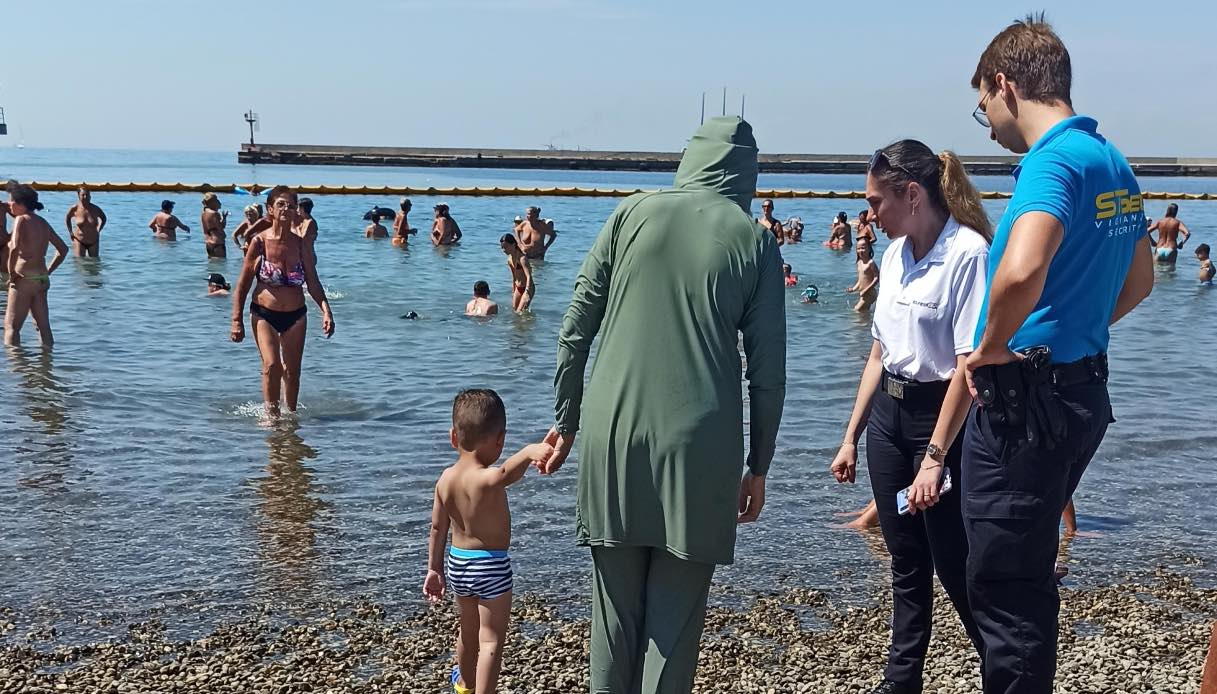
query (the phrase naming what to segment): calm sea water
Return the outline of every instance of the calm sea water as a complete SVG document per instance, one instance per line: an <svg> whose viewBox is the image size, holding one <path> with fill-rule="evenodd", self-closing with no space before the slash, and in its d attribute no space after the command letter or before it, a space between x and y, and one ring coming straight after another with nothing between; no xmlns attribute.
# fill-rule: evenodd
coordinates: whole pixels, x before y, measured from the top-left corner
<svg viewBox="0 0 1217 694"><path fill-rule="evenodd" d="M460 247L440 252L421 242L406 250L362 238L362 213L374 204L394 206L392 198L317 197L319 269L334 307L338 333L326 341L312 308L298 425L268 426L260 421L259 359L251 341L236 346L227 340L230 302L204 297L207 274L216 270L235 280L239 260L208 261L198 227L198 195L176 195L179 216L196 231L173 244L152 240L146 228L161 194L97 194L109 217L100 260L69 259L54 277L50 298L57 343L52 354L38 351L32 324L25 329L26 347L0 357L0 603L35 621L60 624L61 634L91 635L73 619L101 615L131 620L147 613L227 615L261 603L296 608L364 594L405 610L419 602L432 483L454 456L447 443L451 397L464 386L498 388L509 408L509 448L538 439L550 425L556 335L580 261L616 200L580 199L460 198L448 201L466 236ZM1075 540L1068 551L1076 579L1086 584L1166 563L1211 585L1217 556L1217 477L1210 403L1217 381L1208 359L1217 291L1196 286L1196 261L1186 252L1177 271L1160 271L1154 296L1114 330L1112 390L1117 419L1076 496L1082 529L1098 534ZM868 321L853 314L843 289L854 281L852 260L818 245L838 209L857 214L859 201L777 201L778 215L802 215L810 242L783 250L796 272L821 288L821 304L802 305L790 289L788 398L763 521L740 532L738 564L720 572L719 584L732 590L769 589L787 583L835 589L885 577L873 536L828 528L837 513L864 506L869 487L838 487L826 470L840 438L870 339ZM241 166L232 154L7 150L0 150L0 177L53 180L452 185L560 185L654 187L670 183L670 174ZM569 597L586 586L587 555L573 544L574 464L552 479L530 475L511 490L519 589ZM496 299L509 300L508 272L496 240L529 203L557 221L560 239L536 273L538 290L532 314L477 322L459 315L475 280L486 279ZM763 176L761 186L848 190L862 187L860 176ZM1217 245L1217 203L1181 203L1181 216L1201 240ZM1146 179L1145 190L1217 191L1214 179ZM47 192L45 216L58 227L73 195ZM416 198L414 225L426 230L432 199ZM220 196L235 224L247 197ZM980 188L1009 190L1009 179L985 178ZM1166 204L1153 202L1147 212L1157 218ZM988 204L995 219L1005 203Z"/></svg>

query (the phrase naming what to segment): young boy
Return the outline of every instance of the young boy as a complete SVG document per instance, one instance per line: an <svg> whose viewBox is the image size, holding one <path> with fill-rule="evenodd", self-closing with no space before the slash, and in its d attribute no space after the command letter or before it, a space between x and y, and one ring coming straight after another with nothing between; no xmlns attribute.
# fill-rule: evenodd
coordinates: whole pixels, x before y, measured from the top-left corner
<svg viewBox="0 0 1217 694"><path fill-rule="evenodd" d="M466 306L465 315L470 316L492 316L498 313L498 304L489 298L490 290L487 282L483 281L477 281L473 288L473 297Z"/></svg>
<svg viewBox="0 0 1217 694"><path fill-rule="evenodd" d="M423 592L432 603L442 599L447 583L455 594L460 613L460 627L456 644L457 664L450 678L455 694L491 694L495 692L502 661L502 650L510 619L512 575L509 551L511 524L506 487L521 479L530 464L549 459L554 448L542 443L527 446L498 467L491 467L502 453L506 431L506 416L503 402L494 390L473 389L460 392L453 402L451 445L460 452L457 462L443 471L436 485L428 551L428 569ZM449 528L452 532L452 548L444 556Z"/></svg>
<svg viewBox="0 0 1217 694"><path fill-rule="evenodd" d="M521 313L527 309L535 294L535 284L533 279L531 263L526 255L522 251L515 236L511 234L504 234L500 240L500 245L507 258L507 265L511 271L513 284L513 294L512 309Z"/></svg>
<svg viewBox="0 0 1217 694"><path fill-rule="evenodd" d="M1199 277L1201 284L1212 285L1215 273L1217 275L1217 269L1210 258L1210 246L1207 244L1199 244L1195 250L1195 254L1200 264L1200 270Z"/></svg>
<svg viewBox="0 0 1217 694"><path fill-rule="evenodd" d="M782 267L783 269L784 281L786 287L793 287L797 286L799 280L797 275L793 273L791 264L784 263Z"/></svg>

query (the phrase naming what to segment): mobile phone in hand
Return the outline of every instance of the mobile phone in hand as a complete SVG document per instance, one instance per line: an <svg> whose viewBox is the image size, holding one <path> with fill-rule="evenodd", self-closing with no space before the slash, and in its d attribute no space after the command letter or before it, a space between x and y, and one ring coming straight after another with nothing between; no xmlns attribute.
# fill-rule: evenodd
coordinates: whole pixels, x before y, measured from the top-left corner
<svg viewBox="0 0 1217 694"><path fill-rule="evenodd" d="M907 487L897 492L896 496L897 510L900 515L907 515L911 510L911 506L908 501L907 497L909 488ZM950 470L944 466L943 471L942 480L939 492L940 496L947 493L952 490L953 486Z"/></svg>

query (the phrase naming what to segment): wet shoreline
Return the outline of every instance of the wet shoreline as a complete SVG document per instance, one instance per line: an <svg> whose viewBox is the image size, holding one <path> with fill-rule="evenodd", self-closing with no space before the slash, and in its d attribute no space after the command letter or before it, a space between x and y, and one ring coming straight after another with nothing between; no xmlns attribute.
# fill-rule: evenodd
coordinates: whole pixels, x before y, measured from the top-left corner
<svg viewBox="0 0 1217 694"><path fill-rule="evenodd" d="M195 638L172 638L170 626L158 618L115 627L126 634L93 643L63 646L53 628L24 633L15 627L13 610L0 611L0 694L47 692L335 692L442 692L451 666L456 620L452 607L406 610L400 616L369 600L343 601L324 606L316 615L303 618L269 608L220 625ZM738 607L711 607L703 640L696 691L770 692L858 692L875 685L886 653L890 604L878 585L866 605L847 605L823 591L800 588L743 597ZM1182 574L1162 570L1107 587L1062 590L1059 692L1196 692L1213 619L1217 618L1217 588L1200 588ZM531 595L518 598L503 673L503 692L586 691L587 621L560 616L555 604ZM945 693L978 691L977 660L945 596L939 593L935 611L935 631L926 672L926 691Z"/></svg>

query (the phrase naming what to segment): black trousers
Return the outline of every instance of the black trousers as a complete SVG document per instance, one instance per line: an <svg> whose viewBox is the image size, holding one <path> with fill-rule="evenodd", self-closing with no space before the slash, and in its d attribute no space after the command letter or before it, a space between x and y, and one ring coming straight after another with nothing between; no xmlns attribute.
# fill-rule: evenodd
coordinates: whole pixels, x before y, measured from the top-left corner
<svg viewBox="0 0 1217 694"><path fill-rule="evenodd" d="M892 591L893 597L892 638L884 678L919 689L922 685L922 672L931 634L933 603L933 579L935 571L956 609L970 638L979 650L980 640L968 601L965 577L968 549L961 513L959 484L962 446L958 440L950 447L946 460L956 489L940 497L939 503L926 511L904 516L897 513L896 493L912 484L923 460L947 390L946 381L905 390L905 399L896 399L881 389L875 396L867 431L867 463L881 529L892 560Z"/></svg>
<svg viewBox="0 0 1217 694"><path fill-rule="evenodd" d="M982 663L983 685L985 694L1051 694L1056 666L1059 601L1054 572L1058 546L1059 519L1112 420L1107 384L1096 381L1056 390L1066 419L1066 440L1052 450L1031 447L1014 432L1008 430L987 410L973 407L963 434L963 482L965 526L971 549L967 569L968 598L983 641Z"/></svg>

